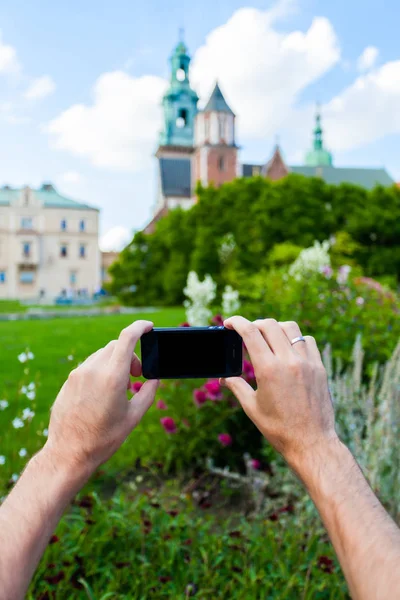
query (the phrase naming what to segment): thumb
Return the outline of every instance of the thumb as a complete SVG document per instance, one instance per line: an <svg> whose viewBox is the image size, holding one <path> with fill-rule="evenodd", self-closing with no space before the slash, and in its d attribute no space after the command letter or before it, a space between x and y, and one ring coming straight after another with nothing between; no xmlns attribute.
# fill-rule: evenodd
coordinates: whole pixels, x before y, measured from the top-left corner
<svg viewBox="0 0 400 600"><path fill-rule="evenodd" d="M132 429L140 422L144 415L153 403L159 384L159 380L148 380L143 385L139 392L135 394L129 402L128 418Z"/></svg>
<svg viewBox="0 0 400 600"><path fill-rule="evenodd" d="M221 385L227 387L234 395L237 398L245 412L246 412L248 415L252 405L255 401L255 393L252 387L241 377L233 377L229 378L220 380Z"/></svg>

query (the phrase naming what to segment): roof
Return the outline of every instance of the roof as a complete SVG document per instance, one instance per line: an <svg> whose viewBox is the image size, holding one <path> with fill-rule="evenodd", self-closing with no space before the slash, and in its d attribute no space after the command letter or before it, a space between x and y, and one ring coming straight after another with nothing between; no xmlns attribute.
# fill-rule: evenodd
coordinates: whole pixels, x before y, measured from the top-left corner
<svg viewBox="0 0 400 600"><path fill-rule="evenodd" d="M32 189L30 190L34 200L38 200L46 208L66 208L92 210L98 210L98 209L84 203L74 200L62 195L56 190L52 184L47 183L42 185L40 189ZM24 188L10 188L9 186L0 187L0 205L6 206L11 204L18 200Z"/></svg>
<svg viewBox="0 0 400 600"><path fill-rule="evenodd" d="M218 112L225 112L233 115L233 112L227 103L221 91L218 82L216 84L213 91L203 111L204 112L209 112L213 111Z"/></svg>
<svg viewBox="0 0 400 600"><path fill-rule="evenodd" d="M348 183L361 186L367 189L372 189L375 185L390 186L395 183L384 168L357 168L324 166L320 167L298 166L288 166L289 172L309 177L321 177L327 184L337 185L344 183ZM263 165L244 164L242 172L244 177L250 177L257 174L262 174L264 167Z"/></svg>
<svg viewBox="0 0 400 600"><path fill-rule="evenodd" d="M362 168L340 167L326 166L320 167L298 166L292 166L288 168L291 172L309 177L315 176L324 179L326 183L336 185L343 183L348 183L361 186L367 189L371 189L377 185L387 186L391 186L394 182L387 172L384 168Z"/></svg>
<svg viewBox="0 0 400 600"><path fill-rule="evenodd" d="M159 158L162 192L163 196L191 197L191 158Z"/></svg>

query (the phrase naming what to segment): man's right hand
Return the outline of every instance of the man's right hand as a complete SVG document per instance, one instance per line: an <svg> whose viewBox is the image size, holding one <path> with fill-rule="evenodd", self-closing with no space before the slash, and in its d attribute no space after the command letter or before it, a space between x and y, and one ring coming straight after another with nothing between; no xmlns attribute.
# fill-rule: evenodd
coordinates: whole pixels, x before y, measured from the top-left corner
<svg viewBox="0 0 400 600"><path fill-rule="evenodd" d="M238 315L225 320L225 326L238 332L242 337L249 353L255 371L257 390L253 390L249 384L239 377L229 378L222 382L231 390L238 399L246 413L272 445L281 453L292 467L297 470L298 464L310 451L322 448L328 443L338 441L334 425L334 414L327 381L327 375L314 338L305 335L305 340L291 345L291 340L302 335L296 322L279 323L273 319L258 320L253 323Z"/></svg>

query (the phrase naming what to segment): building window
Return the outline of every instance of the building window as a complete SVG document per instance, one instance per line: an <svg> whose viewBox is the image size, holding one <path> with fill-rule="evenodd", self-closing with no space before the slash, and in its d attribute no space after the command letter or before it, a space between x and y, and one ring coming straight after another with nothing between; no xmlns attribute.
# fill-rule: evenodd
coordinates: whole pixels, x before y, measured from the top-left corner
<svg viewBox="0 0 400 600"><path fill-rule="evenodd" d="M79 225L79 230L80 232L84 232L85 230L85 220L80 220Z"/></svg>
<svg viewBox="0 0 400 600"><path fill-rule="evenodd" d="M77 280L77 272L75 271L71 271L70 274L70 284L72 285L76 284Z"/></svg>
<svg viewBox="0 0 400 600"><path fill-rule="evenodd" d="M66 231L67 229L67 221L64 219L62 219L60 223L60 228L62 231Z"/></svg>
<svg viewBox="0 0 400 600"><path fill-rule="evenodd" d="M188 117L188 110L183 108L178 110L178 116L176 120L176 126L179 128L183 128L187 125Z"/></svg>
<svg viewBox="0 0 400 600"><path fill-rule="evenodd" d="M22 246L22 250L24 258L29 258L31 255L31 243L29 242L23 242Z"/></svg>
<svg viewBox="0 0 400 600"><path fill-rule="evenodd" d="M30 217L22 217L21 220L21 229L28 230L32 230L33 226L33 219Z"/></svg>
<svg viewBox="0 0 400 600"><path fill-rule="evenodd" d="M86 248L85 244L80 244L79 247L79 257L82 258L86 258Z"/></svg>
<svg viewBox="0 0 400 600"><path fill-rule="evenodd" d="M181 82L185 81L186 77L185 68L183 63L181 63L181 65L179 69L177 70L176 75L177 80Z"/></svg>
<svg viewBox="0 0 400 600"><path fill-rule="evenodd" d="M20 271L20 275L19 278L20 282L26 284L24 283L29 284L34 282L34 272L32 271Z"/></svg>
<svg viewBox="0 0 400 600"><path fill-rule="evenodd" d="M60 257L65 258L68 256L68 248L66 244L61 244L60 249Z"/></svg>
<svg viewBox="0 0 400 600"><path fill-rule="evenodd" d="M219 169L221 172L225 170L225 160L223 156L220 156L219 159L219 164L218 162Z"/></svg>
<svg viewBox="0 0 400 600"><path fill-rule="evenodd" d="M5 283L6 281L6 272L4 270L0 270L0 284Z"/></svg>

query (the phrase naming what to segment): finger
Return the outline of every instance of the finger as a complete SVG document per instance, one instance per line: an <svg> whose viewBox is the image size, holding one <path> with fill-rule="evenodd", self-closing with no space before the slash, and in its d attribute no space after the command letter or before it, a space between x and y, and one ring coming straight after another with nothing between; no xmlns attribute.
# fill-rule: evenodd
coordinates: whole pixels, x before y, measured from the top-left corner
<svg viewBox="0 0 400 600"><path fill-rule="evenodd" d="M256 400L256 396L253 389L243 378L239 377L229 377L231 378L221 379L220 381L221 385L227 387L234 395L238 400L247 414L251 411L251 407L255 404Z"/></svg>
<svg viewBox="0 0 400 600"><path fill-rule="evenodd" d="M149 321L138 320L121 331L113 352L112 361L117 368L120 368L125 365L128 371L130 368L133 353L136 345L141 336L152 329L153 323Z"/></svg>
<svg viewBox="0 0 400 600"><path fill-rule="evenodd" d="M159 385L159 380L148 380L143 385L139 392L129 401L129 418L131 429L132 429L136 426L153 403L157 389Z"/></svg>
<svg viewBox="0 0 400 600"><path fill-rule="evenodd" d="M291 349L290 344L288 339L275 319L265 319L254 321L255 326L259 329L274 354L281 355L289 354L288 353Z"/></svg>
<svg viewBox="0 0 400 600"><path fill-rule="evenodd" d="M288 339L290 343L294 339L303 335L302 334L299 325L294 321L289 321L285 322L280 322L279 324L284 333ZM300 341L292 345L292 349L303 357L307 357L308 354L307 343Z"/></svg>
<svg viewBox="0 0 400 600"><path fill-rule="evenodd" d="M141 362L137 355L134 353L132 358L130 370L130 374L134 377L140 377L142 373L142 367Z"/></svg>
<svg viewBox="0 0 400 600"><path fill-rule="evenodd" d="M234 329L243 339L255 370L256 375L260 373L263 367L273 356L272 352L258 328L252 323L246 319L240 316L235 316L224 321L224 326L230 329Z"/></svg>
<svg viewBox="0 0 400 600"><path fill-rule="evenodd" d="M314 337L310 336L306 335L308 336L305 336L307 352L310 359L316 362L318 362L323 363L320 351L319 350L318 346ZM297 343L296 346L298 345Z"/></svg>
<svg viewBox="0 0 400 600"><path fill-rule="evenodd" d="M101 348L88 357L82 364L86 366L91 365L95 361L99 359L107 361L111 356L117 340L111 340L106 346Z"/></svg>

